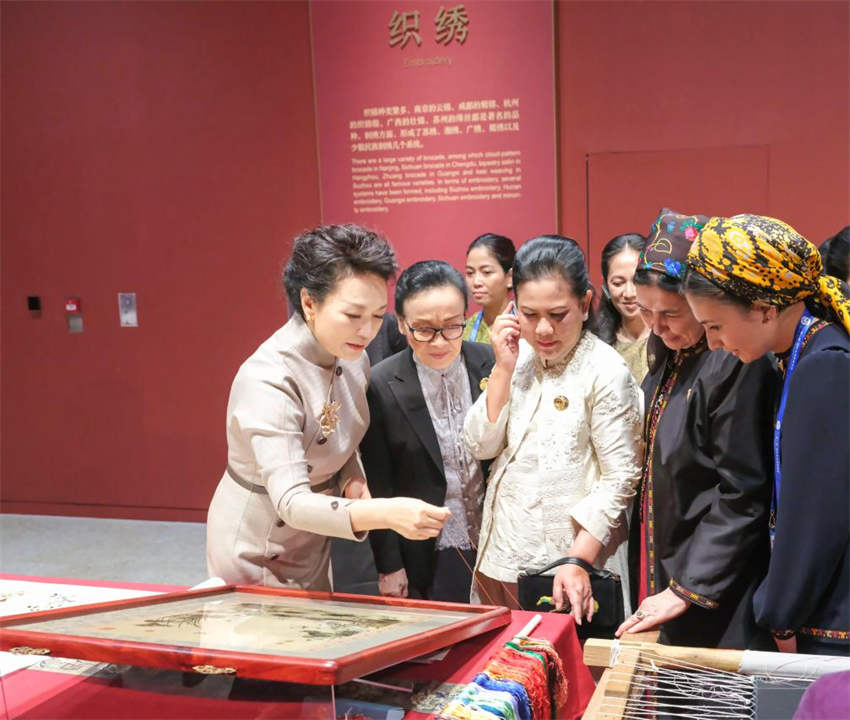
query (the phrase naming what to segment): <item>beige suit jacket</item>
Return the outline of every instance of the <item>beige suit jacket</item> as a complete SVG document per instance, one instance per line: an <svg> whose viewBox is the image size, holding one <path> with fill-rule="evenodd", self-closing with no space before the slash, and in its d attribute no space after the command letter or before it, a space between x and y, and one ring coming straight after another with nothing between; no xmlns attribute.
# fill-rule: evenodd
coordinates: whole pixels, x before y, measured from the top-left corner
<svg viewBox="0 0 850 720"><path fill-rule="evenodd" d="M226 416L228 467L220 481L209 508L207 526L207 561L210 574L234 583L329 589L329 536L361 540L367 535L352 532L347 500L340 498L340 489L350 477L364 476L357 449L370 420L365 392L370 368L365 353L355 362L339 360L323 349L299 315L295 315L265 342L241 365L232 385ZM340 404L338 428L324 439L318 422L332 382L331 398Z"/></svg>

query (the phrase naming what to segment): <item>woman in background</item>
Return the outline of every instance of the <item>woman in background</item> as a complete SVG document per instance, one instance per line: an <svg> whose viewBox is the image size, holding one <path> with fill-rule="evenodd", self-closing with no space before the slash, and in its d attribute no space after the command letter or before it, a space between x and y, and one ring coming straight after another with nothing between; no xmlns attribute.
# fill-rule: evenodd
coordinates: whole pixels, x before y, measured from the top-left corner
<svg viewBox="0 0 850 720"><path fill-rule="evenodd" d="M504 312L509 302L512 285L512 276L511 269L516 252L513 243L509 238L490 233L477 237L468 248L466 263L466 282L473 299L482 309L466 321L463 340L490 343L490 327L498 315Z"/></svg>
<svg viewBox="0 0 850 720"><path fill-rule="evenodd" d="M495 458L488 477L474 586L477 595L485 602L517 608L517 575L524 570L535 571L568 555L571 561L559 567L554 579L553 598L558 609L568 603L578 625L595 611L587 567L604 567L622 576L625 607L629 607L625 513L640 474L640 403L637 385L620 355L590 331L592 292L582 251L570 238L546 235L526 242L517 254L514 266L517 314L503 313L494 322L492 340L496 361L485 391L467 415L463 437L478 460Z"/></svg>
<svg viewBox="0 0 850 720"><path fill-rule="evenodd" d="M773 633L781 650L813 654L846 655L850 652L850 374L850 299L846 283L822 273L818 249L785 223L775 219L746 214L728 218L713 218L702 230L689 254L685 293L695 315L705 327L710 347L727 349L746 363L765 362L765 355L774 354L784 377L775 423L770 416L764 423L773 435L773 544L768 573L754 596L756 620Z"/></svg>
<svg viewBox="0 0 850 720"><path fill-rule="evenodd" d="M850 284L850 226L846 226L835 235L827 239L820 247L820 252L823 264L824 273L840 279Z"/></svg>
<svg viewBox="0 0 850 720"><path fill-rule="evenodd" d="M637 382L641 383L648 370L647 359L647 340L649 336L649 329L644 322L637 304L634 276L640 254L645 247L646 239L640 234L631 233L619 235L610 240L602 250L601 263L603 278L602 293L597 314L597 334L602 340L615 348L624 358Z"/></svg>

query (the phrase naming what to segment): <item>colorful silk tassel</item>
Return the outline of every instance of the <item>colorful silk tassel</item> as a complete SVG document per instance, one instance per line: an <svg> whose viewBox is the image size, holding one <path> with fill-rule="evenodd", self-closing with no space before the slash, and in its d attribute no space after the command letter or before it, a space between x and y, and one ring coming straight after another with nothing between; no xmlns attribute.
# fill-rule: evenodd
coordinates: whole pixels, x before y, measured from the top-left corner
<svg viewBox="0 0 850 720"><path fill-rule="evenodd" d="M562 662L551 642L542 639L517 637L491 657L483 671L476 676L473 681L456 694L440 714L441 718L456 720L489 720L496 718L503 720L548 720L559 717L567 699L567 681Z"/></svg>

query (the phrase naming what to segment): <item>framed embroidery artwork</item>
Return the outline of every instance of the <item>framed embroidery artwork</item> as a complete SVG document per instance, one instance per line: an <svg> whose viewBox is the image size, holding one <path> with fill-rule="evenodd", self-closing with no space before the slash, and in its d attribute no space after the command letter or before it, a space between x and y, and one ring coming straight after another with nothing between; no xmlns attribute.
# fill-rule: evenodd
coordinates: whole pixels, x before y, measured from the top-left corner
<svg viewBox="0 0 850 720"><path fill-rule="evenodd" d="M0 618L0 649L123 664L319 685L340 684L508 624L511 614L506 608L244 586L187 591Z"/></svg>

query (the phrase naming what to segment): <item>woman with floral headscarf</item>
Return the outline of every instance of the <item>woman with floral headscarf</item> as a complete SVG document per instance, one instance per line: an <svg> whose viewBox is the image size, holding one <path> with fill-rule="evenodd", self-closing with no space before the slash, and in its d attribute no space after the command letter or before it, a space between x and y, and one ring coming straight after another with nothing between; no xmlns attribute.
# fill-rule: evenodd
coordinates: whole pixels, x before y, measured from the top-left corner
<svg viewBox="0 0 850 720"><path fill-rule="evenodd" d="M689 249L708 217L663 210L651 229L635 273L638 308L652 332L649 343L650 371L643 383L646 411L644 434L647 446L629 549L640 550L639 574L639 609L617 631L639 632L659 627L663 643L692 646L738 648L769 647L770 637L756 626L751 598L768 565L768 518L770 487L770 419L776 388L776 375L768 359L747 366L727 352L709 352L704 331L680 292Z"/></svg>
<svg viewBox="0 0 850 720"><path fill-rule="evenodd" d="M748 364L773 352L785 377L773 424L774 483L772 508L774 541L768 574L755 595L754 605L757 621L773 631L780 649L815 654L850 654L850 356L850 290L841 280L823 274L818 249L782 221L755 215L740 215L730 218L712 218L701 231L689 254L685 292L691 310L705 328L710 347L726 349Z"/></svg>

